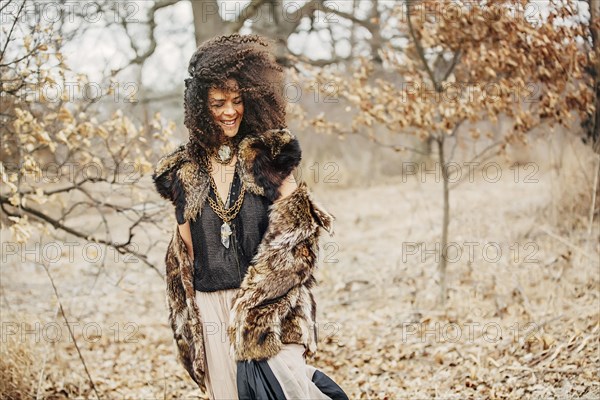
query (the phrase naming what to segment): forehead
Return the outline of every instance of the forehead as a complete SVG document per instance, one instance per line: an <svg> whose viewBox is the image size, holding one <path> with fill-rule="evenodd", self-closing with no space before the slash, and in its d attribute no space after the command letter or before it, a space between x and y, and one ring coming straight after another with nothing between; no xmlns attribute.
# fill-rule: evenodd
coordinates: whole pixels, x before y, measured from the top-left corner
<svg viewBox="0 0 600 400"><path fill-rule="evenodd" d="M230 97L234 98L240 95L238 83L234 80L230 79L224 83L222 87L211 87L208 92L209 98L230 98Z"/></svg>
<svg viewBox="0 0 600 400"><path fill-rule="evenodd" d="M210 88L208 94L209 98L214 99L219 99L234 98L240 96L241 93L237 90L233 91L229 90L225 90L218 88Z"/></svg>

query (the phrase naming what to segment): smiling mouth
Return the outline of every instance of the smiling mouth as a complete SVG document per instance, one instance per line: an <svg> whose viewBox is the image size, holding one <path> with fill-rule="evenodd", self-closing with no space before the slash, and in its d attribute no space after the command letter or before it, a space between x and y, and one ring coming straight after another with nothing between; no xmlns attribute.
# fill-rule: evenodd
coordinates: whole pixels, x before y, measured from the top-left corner
<svg viewBox="0 0 600 400"><path fill-rule="evenodd" d="M230 127L234 126L237 121L237 117L236 119L226 121L222 120L220 121L222 125Z"/></svg>

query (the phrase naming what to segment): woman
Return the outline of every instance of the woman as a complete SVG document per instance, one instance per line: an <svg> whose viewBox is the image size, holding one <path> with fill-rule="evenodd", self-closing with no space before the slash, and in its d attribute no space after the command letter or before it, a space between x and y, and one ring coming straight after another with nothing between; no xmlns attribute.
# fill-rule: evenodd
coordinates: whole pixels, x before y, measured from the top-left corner
<svg viewBox="0 0 600 400"><path fill-rule="evenodd" d="M178 225L167 250L166 261L169 318L181 361L192 378L213 399L348 399L340 387L322 372L306 364L304 359L316 351L317 331L315 323L316 306L311 291L321 228L331 232L332 216L314 201L305 183L297 184L292 174L302 158L298 140L285 127L285 102L282 96L283 72L269 51L269 44L260 36L219 36L202 44L191 58L184 97L185 124L190 133L190 141L159 161L153 177L158 193L173 202Z"/></svg>

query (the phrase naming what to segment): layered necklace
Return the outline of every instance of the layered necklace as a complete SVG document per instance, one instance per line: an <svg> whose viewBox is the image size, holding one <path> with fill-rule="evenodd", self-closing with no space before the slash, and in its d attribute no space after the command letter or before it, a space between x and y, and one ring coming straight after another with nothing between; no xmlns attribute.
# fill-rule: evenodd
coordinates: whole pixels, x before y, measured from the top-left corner
<svg viewBox="0 0 600 400"><path fill-rule="evenodd" d="M210 207L223 222L220 229L221 241L224 247L229 248L230 244L230 237L233 231L232 231L230 223L238 214L241 209L245 194L246 188L242 179L241 182L241 189L237 199L231 207L226 208L225 204L222 200L218 192L217 187L212 175L213 169L210 161L207 157L205 160L205 164L207 168L209 177L209 182L215 194L217 201L213 200L210 196L207 197ZM235 174L229 189L229 196L231 193L231 187L235 178ZM228 160L232 160L230 156Z"/></svg>

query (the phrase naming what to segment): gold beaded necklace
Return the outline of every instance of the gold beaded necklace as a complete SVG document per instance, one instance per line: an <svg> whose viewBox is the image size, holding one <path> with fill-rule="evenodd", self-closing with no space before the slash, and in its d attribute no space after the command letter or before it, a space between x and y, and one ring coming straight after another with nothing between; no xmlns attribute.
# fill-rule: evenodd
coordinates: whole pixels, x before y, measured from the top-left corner
<svg viewBox="0 0 600 400"><path fill-rule="evenodd" d="M205 159L205 164L207 168L209 177L209 182L217 198L217 203L209 196L207 199L211 208L215 213L223 222L220 229L221 239L221 243L228 249L230 245L230 240L229 238L232 233L230 222L235 218L241 209L246 189L243 179L239 196L232 206L228 208L224 208L226 207L219 194L212 175L212 166L209 159ZM229 190L231 193L231 185Z"/></svg>

